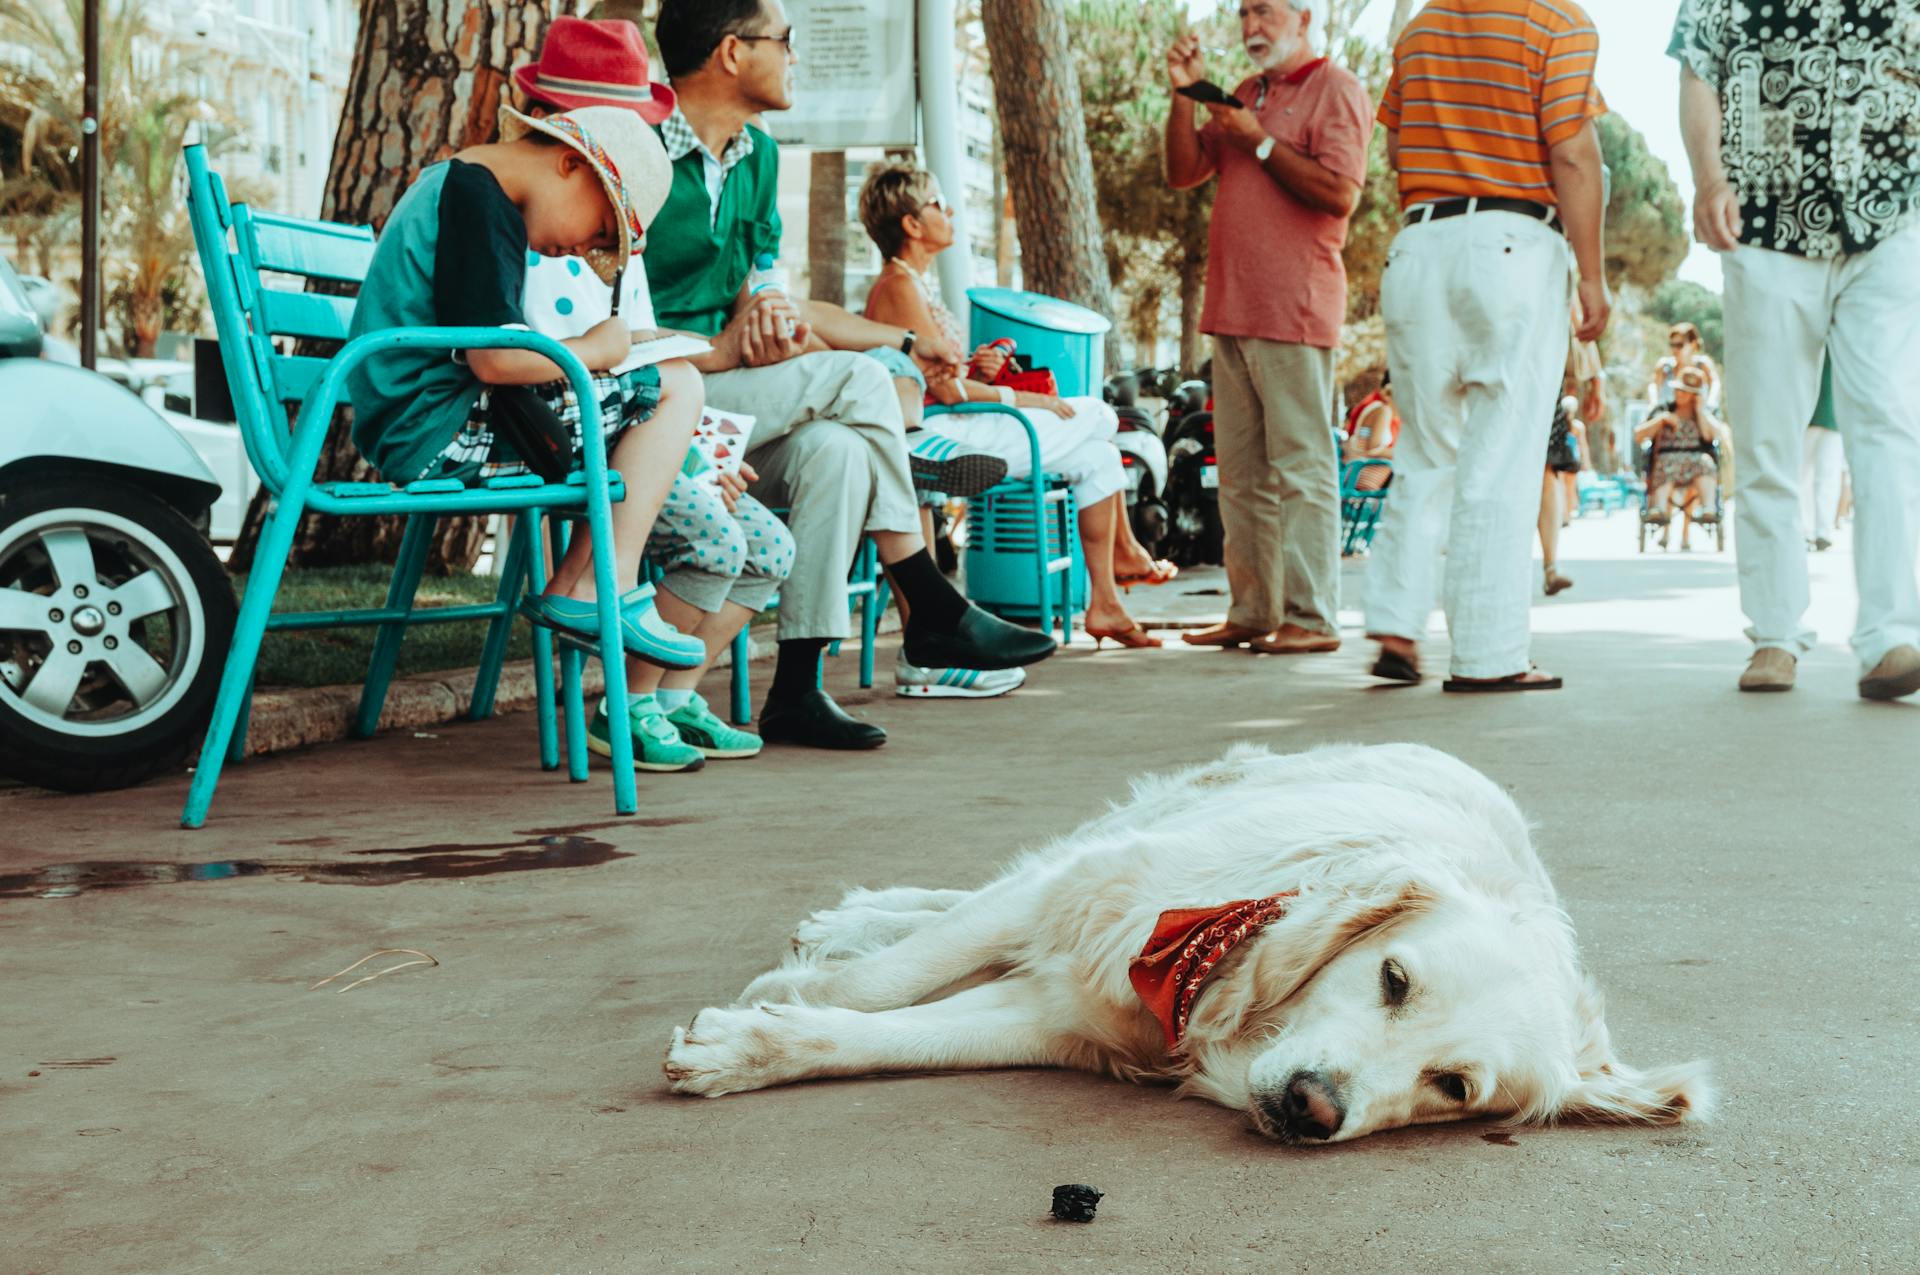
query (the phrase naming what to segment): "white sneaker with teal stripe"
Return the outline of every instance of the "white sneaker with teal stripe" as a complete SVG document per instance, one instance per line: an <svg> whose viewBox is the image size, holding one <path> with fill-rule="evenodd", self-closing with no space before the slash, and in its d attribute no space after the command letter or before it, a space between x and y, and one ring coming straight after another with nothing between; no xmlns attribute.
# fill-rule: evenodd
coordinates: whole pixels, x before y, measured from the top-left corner
<svg viewBox="0 0 1920 1275"><path fill-rule="evenodd" d="M965 450L961 442L924 428L909 435L909 457L912 479L917 490L960 499L973 497L1000 483L1007 476L1008 464L999 457Z"/></svg>
<svg viewBox="0 0 1920 1275"><path fill-rule="evenodd" d="M685 742L656 698L649 694L634 702L629 712L635 768L639 770L662 772L692 771L704 767L705 756L700 749ZM587 744L590 751L602 757L611 757L607 701L603 697L587 731Z"/></svg>
<svg viewBox="0 0 1920 1275"><path fill-rule="evenodd" d="M895 662L896 695L904 697L949 698L989 698L1009 693L1024 684L1026 673L1024 668L985 670L961 668L925 668L914 665L901 658Z"/></svg>

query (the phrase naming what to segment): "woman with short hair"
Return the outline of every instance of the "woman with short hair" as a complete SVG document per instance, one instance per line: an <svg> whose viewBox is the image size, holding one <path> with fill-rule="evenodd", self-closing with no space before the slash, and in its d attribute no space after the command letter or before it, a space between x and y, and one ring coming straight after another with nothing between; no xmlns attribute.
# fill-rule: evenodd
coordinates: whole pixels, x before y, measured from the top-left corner
<svg viewBox="0 0 1920 1275"><path fill-rule="evenodd" d="M1165 583L1178 573L1173 564L1153 559L1133 535L1125 508L1125 484L1119 452L1112 442L1119 422L1112 408L1097 398L1039 394L992 385L1007 359L1004 350L982 345L963 375L920 378L929 403L1000 402L1023 412L1039 434L1042 467L1067 479L1072 487L1090 587L1084 629L1095 641L1114 640L1124 648L1161 646L1124 610L1118 585ZM880 166L869 172L858 199L861 222L887 262L866 299L865 317L918 332L941 332L958 345L964 338L929 274L935 256L954 243L953 224L936 176L911 166ZM939 431L973 450L997 455L1008 463L1008 479L1024 478L1031 470L1031 455L1027 432L1002 414L948 416L940 421ZM911 364L902 363L895 375L920 374Z"/></svg>

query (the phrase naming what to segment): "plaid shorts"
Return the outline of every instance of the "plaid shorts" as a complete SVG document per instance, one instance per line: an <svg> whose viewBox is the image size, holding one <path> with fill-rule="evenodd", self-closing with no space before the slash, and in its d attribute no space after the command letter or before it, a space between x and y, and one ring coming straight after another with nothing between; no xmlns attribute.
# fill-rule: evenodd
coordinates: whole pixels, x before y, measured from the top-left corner
<svg viewBox="0 0 1920 1275"><path fill-rule="evenodd" d="M530 472L527 465L493 432L489 392L483 391L460 431L418 478L425 479L450 478L469 480ZM615 377L595 376L592 383L599 405L601 431L609 452L624 429L649 419L658 408L662 395L658 367L649 365ZM584 441L582 412L570 381L562 380L535 387L535 391L569 427L573 445L573 468L579 468Z"/></svg>

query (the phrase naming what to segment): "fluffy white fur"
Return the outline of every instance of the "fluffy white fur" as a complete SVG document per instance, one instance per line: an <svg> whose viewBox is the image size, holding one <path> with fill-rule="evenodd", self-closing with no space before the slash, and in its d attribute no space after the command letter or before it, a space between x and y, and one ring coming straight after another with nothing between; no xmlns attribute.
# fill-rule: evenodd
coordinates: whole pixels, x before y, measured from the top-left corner
<svg viewBox="0 0 1920 1275"><path fill-rule="evenodd" d="M1595 986L1580 970L1571 926L1531 845L1525 820L1505 793L1465 763L1423 746L1328 747L1289 756L1241 745L1213 764L1135 782L1131 800L1014 865L981 890L855 890L799 926L789 959L751 984L732 1008L706 1008L672 1038L664 1068L674 1092L715 1096L811 1078L889 1072L1029 1066L1078 1067L1133 1081L1178 1083L1182 1092L1247 1112L1259 1130L1290 1142L1323 1140L1287 1118L1289 1089L1305 1076L1334 1141L1408 1124L1483 1117L1667 1122L1704 1114L1712 1098L1703 1063L1636 1071L1615 1059ZM1127 978L1161 911L1265 896L1299 890L1287 915L1235 950L1199 996L1183 1051L1171 1054ZM1406 977L1403 999L1382 989L1385 962Z"/></svg>

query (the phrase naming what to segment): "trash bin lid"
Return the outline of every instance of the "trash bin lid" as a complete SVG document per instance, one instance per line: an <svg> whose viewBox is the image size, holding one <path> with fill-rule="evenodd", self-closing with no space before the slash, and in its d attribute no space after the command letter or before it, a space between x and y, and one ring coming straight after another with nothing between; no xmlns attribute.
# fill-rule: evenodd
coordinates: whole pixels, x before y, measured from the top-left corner
<svg viewBox="0 0 1920 1275"><path fill-rule="evenodd" d="M967 294L972 305L997 315L1043 329L1069 334L1100 335L1108 332L1112 325L1107 318L1085 307L1040 294L998 287L970 288Z"/></svg>

